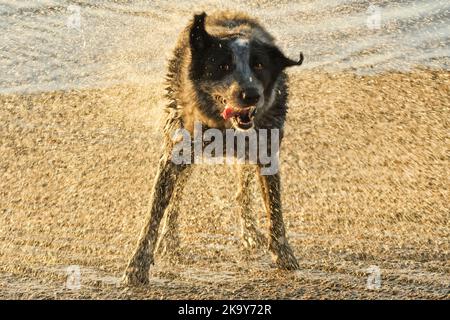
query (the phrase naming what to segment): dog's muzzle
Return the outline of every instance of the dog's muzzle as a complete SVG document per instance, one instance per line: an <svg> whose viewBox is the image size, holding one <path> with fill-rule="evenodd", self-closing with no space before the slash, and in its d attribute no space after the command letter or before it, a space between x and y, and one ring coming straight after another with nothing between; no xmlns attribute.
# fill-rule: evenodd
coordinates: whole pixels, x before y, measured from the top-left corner
<svg viewBox="0 0 450 320"><path fill-rule="evenodd" d="M254 117L256 113L256 106L242 107L235 107L228 104L226 100L222 98L217 99L224 105L224 109L221 115L225 121L231 121L232 125L237 129L246 130L251 129L254 125Z"/></svg>

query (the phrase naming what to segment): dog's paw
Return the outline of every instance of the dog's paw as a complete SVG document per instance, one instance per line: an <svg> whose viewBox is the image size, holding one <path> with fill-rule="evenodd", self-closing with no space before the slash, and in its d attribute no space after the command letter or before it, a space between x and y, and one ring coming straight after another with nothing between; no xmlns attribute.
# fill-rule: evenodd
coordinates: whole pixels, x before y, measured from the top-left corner
<svg viewBox="0 0 450 320"><path fill-rule="evenodd" d="M144 286L149 284L149 277L148 272L145 272L132 269L130 269L125 272L125 274L122 279L122 284L125 286L135 286L133 287L140 286Z"/></svg>
<svg viewBox="0 0 450 320"><path fill-rule="evenodd" d="M277 267L278 268L282 270L297 270L300 268L298 262L294 256L292 255L293 256L284 257L280 257L280 256L275 259L275 263Z"/></svg>
<svg viewBox="0 0 450 320"><path fill-rule="evenodd" d="M271 249L273 262L276 264L277 268L284 270L298 270L299 268L299 264L293 253L293 252L289 245L283 244L284 245L279 245L274 248Z"/></svg>

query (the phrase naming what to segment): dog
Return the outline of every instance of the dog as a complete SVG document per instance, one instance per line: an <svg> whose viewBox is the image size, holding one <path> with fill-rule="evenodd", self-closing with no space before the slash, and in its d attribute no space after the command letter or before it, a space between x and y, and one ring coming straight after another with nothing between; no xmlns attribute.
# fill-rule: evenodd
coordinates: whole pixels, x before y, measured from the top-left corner
<svg viewBox="0 0 450 320"><path fill-rule="evenodd" d="M200 123L203 128L213 128L222 132L229 130L240 132L269 130L277 133L276 142L280 142L283 136L283 129L286 117L288 92L287 83L287 76L284 71L288 67L301 65L304 59L301 52L299 60L292 60L286 57L274 43L274 39L261 25L258 21L242 13L228 12L219 12L209 15L205 13L196 14L181 34L168 67L166 95L169 101L166 110L164 129L164 145L152 191L151 206L148 218L141 232L136 249L129 261L123 279L126 285L138 285L147 284L149 280L149 268L153 264L156 247L165 247L164 240L169 233L175 233L179 199L192 167L186 163L175 163L172 158L176 142L175 138L177 130L184 130L194 135L196 123ZM282 215L279 173L269 174L261 174L265 166L258 163L239 165L239 186L237 197L242 225L242 239L245 247L253 247L265 241L277 267L288 270L298 269L299 265L288 242ZM257 174L269 223L268 240L256 230L250 215L250 205L249 185ZM165 223L161 237L158 242L158 232L161 221L165 214Z"/></svg>

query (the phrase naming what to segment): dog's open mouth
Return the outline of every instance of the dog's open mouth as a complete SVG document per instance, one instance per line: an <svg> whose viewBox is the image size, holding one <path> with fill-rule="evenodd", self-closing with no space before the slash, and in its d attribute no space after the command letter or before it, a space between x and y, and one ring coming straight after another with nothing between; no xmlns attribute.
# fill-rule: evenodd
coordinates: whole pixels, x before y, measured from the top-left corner
<svg viewBox="0 0 450 320"><path fill-rule="evenodd" d="M225 107L221 115L226 120L230 120L235 128L238 128L243 130L247 130L253 127L253 119L255 115L256 111L256 106L252 106L244 108L236 108L226 103L226 100L222 99L221 98L221 102L225 105Z"/></svg>
<svg viewBox="0 0 450 320"><path fill-rule="evenodd" d="M253 127L253 119L255 114L256 108L255 106L244 108L234 108L227 105L222 113L222 117L226 120L231 119L232 124L237 128L244 130L247 130Z"/></svg>

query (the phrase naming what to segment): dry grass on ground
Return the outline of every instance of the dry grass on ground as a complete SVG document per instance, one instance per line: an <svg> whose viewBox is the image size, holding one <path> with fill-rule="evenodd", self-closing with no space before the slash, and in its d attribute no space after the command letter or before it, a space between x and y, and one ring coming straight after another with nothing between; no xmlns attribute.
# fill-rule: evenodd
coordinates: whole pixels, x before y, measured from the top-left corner
<svg viewBox="0 0 450 320"><path fill-rule="evenodd" d="M292 73L290 110L282 154L283 199L290 240L301 265L299 272L281 272L270 268L268 254L262 250L248 256L241 251L237 234L234 172L228 167L198 167L187 188L199 189L197 198L183 200L185 209L181 212L182 258L175 264L160 260L152 272L151 286L141 289L126 289L116 286L137 238L146 213L161 140L157 125L164 103L161 88L123 87L0 97L1 138L0 151L0 298L445 298L449 299L449 188L450 72L418 70L407 74L393 73L362 77L350 74ZM78 292L65 289L65 268L70 265L81 265L82 287ZM382 284L379 290L366 289L367 267L375 265L381 269ZM264 228L260 198L255 187L255 216Z"/></svg>

